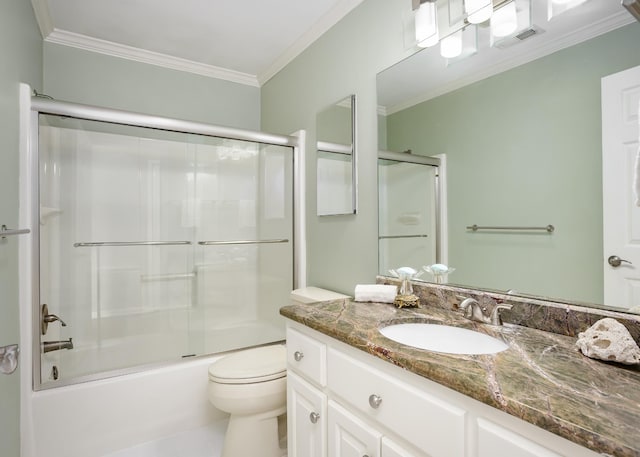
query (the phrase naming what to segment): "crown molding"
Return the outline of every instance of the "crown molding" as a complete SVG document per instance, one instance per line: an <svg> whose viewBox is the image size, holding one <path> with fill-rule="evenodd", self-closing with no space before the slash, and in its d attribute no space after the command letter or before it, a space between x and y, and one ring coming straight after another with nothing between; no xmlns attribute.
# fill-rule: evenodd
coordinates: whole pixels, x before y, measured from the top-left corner
<svg viewBox="0 0 640 457"><path fill-rule="evenodd" d="M264 71L258 74L257 78L261 87L264 84L298 56L320 37L360 4L365 0L341 0L307 31L291 46L282 54Z"/></svg>
<svg viewBox="0 0 640 457"><path fill-rule="evenodd" d="M46 0L31 0L32 7L34 11L35 17L41 34L43 38L47 38L54 30L53 23L49 9L48 4Z"/></svg>
<svg viewBox="0 0 640 457"><path fill-rule="evenodd" d="M387 108L387 116L437 97L498 74L561 50L580 43L634 22L636 21L627 11L622 11L595 23L578 29L550 42L546 42L524 53L497 63L489 68L475 72L468 77L458 79L406 101Z"/></svg>
<svg viewBox="0 0 640 457"><path fill-rule="evenodd" d="M104 40L94 38L84 35L56 29L55 29L44 38L46 42L58 44L139 62L200 75L255 87L260 87L255 75L249 74L201 63L164 54L145 50Z"/></svg>

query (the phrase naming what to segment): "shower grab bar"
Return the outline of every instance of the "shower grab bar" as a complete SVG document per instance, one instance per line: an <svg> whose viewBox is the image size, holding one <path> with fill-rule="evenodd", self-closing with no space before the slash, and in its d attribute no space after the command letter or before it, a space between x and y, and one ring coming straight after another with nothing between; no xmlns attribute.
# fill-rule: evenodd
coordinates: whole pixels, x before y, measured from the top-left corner
<svg viewBox="0 0 640 457"><path fill-rule="evenodd" d="M8 229L6 225L2 225L0 228L0 238L4 238L8 236L18 235L22 234L26 234L30 233L30 229Z"/></svg>
<svg viewBox="0 0 640 457"><path fill-rule="evenodd" d="M429 236L426 234L417 234L415 235L393 235L379 236L378 239L391 239L410 238L426 238Z"/></svg>
<svg viewBox="0 0 640 457"><path fill-rule="evenodd" d="M525 226L479 226L474 224L465 228L475 232L479 230L496 230L519 231L531 231L536 230L546 231L549 233L554 233L555 227L551 224L543 227Z"/></svg>
<svg viewBox="0 0 640 457"><path fill-rule="evenodd" d="M182 245L190 245L193 243L190 241L141 241L137 242L131 241L124 242L81 242L73 244L74 247L103 247L126 246L159 246Z"/></svg>
<svg viewBox="0 0 640 457"><path fill-rule="evenodd" d="M266 240L241 240L219 241L199 241L198 244L203 246L218 245L232 245L255 244L280 243L286 243L290 241L287 239L268 239Z"/></svg>
<svg viewBox="0 0 640 457"><path fill-rule="evenodd" d="M175 274L169 274L147 275L141 275L141 281L146 282L163 281L167 280L190 279L194 279L197 275L194 273L179 273Z"/></svg>

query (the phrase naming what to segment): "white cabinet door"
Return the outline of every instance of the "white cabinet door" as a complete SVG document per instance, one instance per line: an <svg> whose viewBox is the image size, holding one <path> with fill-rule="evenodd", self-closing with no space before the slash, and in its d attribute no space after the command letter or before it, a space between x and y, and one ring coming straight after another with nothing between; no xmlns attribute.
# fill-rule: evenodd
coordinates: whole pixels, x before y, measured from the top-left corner
<svg viewBox="0 0 640 457"><path fill-rule="evenodd" d="M561 457L560 455L531 441L524 437L484 419L478 419L478 457Z"/></svg>
<svg viewBox="0 0 640 457"><path fill-rule="evenodd" d="M381 443L381 457L425 457L425 454L420 454L413 452L408 451L404 449L386 437L383 437Z"/></svg>
<svg viewBox="0 0 640 457"><path fill-rule="evenodd" d="M381 434L377 431L366 424L333 401L329 400L328 405L328 427L329 457L380 457L380 446Z"/></svg>
<svg viewBox="0 0 640 457"><path fill-rule="evenodd" d="M326 457L327 417L326 396L321 392L290 371L287 374L287 413L288 435L288 457Z"/></svg>

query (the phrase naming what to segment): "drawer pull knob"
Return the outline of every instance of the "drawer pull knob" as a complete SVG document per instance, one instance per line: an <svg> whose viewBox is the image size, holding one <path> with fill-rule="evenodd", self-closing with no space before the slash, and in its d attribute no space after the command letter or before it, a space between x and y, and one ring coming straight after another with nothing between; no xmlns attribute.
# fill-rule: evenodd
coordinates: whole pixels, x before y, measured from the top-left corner
<svg viewBox="0 0 640 457"><path fill-rule="evenodd" d="M317 423L321 415L315 412L311 412L309 416L310 421L314 424Z"/></svg>
<svg viewBox="0 0 640 457"><path fill-rule="evenodd" d="M298 351L297 350L294 354L294 357L295 361L301 361L303 359L304 355L302 352Z"/></svg>
<svg viewBox="0 0 640 457"><path fill-rule="evenodd" d="M377 409L380 405L382 401L382 398L379 396L375 394L373 394L369 396L369 404L372 408Z"/></svg>

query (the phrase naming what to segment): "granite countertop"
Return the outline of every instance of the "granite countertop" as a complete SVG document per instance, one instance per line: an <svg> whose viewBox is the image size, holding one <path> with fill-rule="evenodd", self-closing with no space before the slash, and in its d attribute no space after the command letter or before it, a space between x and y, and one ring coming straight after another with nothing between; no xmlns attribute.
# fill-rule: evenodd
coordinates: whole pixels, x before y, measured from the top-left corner
<svg viewBox="0 0 640 457"><path fill-rule="evenodd" d="M640 456L640 440L638 436L640 421L640 369L589 359L576 350L574 337L506 323L499 327L469 321L458 312L431 306L400 310L389 304L373 303L358 303L347 299L311 304L287 305L279 310L283 316L373 355L524 420L597 452L621 457ZM447 324L472 329L499 338L509 345L509 349L493 355L461 355L437 353L406 346L388 339L378 332L378 327L403 322L426 322Z"/></svg>

